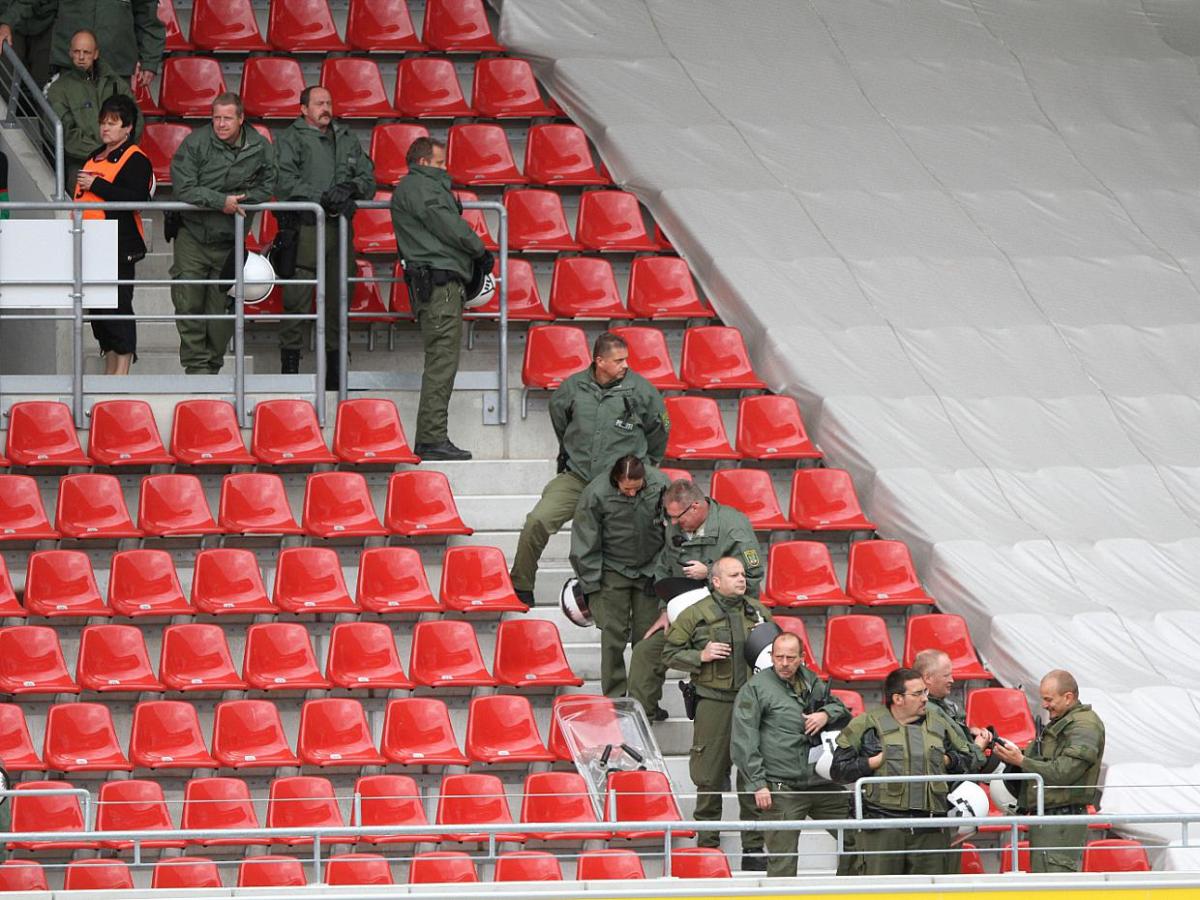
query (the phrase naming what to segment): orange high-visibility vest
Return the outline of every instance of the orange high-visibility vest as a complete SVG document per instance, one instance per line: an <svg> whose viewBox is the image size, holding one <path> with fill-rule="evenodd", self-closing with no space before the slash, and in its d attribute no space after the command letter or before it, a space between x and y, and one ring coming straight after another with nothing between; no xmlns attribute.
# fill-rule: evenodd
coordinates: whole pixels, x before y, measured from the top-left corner
<svg viewBox="0 0 1200 900"><path fill-rule="evenodd" d="M98 162L94 157L89 157L81 169L111 183L115 180L116 175L132 154L142 152L136 144L130 144L115 162L110 162L107 156ZM76 185L74 200L78 202L103 202L103 198L90 191L83 190L81 186ZM102 219L106 217L105 212L99 209L84 210L83 219ZM145 235L141 214L135 211L132 216L139 232L144 241Z"/></svg>

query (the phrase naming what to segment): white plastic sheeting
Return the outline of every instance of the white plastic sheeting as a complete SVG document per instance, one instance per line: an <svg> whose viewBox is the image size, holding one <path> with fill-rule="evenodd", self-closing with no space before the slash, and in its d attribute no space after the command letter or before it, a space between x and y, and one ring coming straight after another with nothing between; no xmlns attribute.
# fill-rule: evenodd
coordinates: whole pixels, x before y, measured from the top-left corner
<svg viewBox="0 0 1200 900"><path fill-rule="evenodd" d="M989 664L1008 682L1029 688L1052 666L1072 669L1109 724L1106 812L1196 809L1200 735L1200 547L1200 4L1176 0L596 0L504 0L501 38L533 61L545 83L596 142L616 179L641 197L693 268L725 320L741 328L770 386L796 396L829 459L852 469L866 506L884 534L907 540L943 609L964 613Z"/></svg>

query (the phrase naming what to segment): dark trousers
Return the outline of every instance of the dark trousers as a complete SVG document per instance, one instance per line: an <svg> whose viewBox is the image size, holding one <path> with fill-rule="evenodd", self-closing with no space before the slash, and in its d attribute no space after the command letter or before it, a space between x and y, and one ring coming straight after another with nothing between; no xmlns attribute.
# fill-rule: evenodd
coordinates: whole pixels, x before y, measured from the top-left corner
<svg viewBox="0 0 1200 900"><path fill-rule="evenodd" d="M92 321L91 327L102 353L111 352L122 355L136 354L136 325L133 315L132 301L134 285L119 285L117 289L118 305L115 310L107 309L98 311L105 315L117 314L129 317L128 321L110 320ZM123 280L135 278L135 262L119 261L117 269L117 278Z"/></svg>

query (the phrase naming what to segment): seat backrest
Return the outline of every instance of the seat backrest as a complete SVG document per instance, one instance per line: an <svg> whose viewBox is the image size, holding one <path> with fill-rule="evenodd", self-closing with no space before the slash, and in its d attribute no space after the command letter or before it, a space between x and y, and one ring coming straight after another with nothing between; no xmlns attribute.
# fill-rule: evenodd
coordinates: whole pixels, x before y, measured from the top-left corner
<svg viewBox="0 0 1200 900"><path fill-rule="evenodd" d="M512 819L503 785L497 776L488 774L451 774L443 778L438 798L436 824L453 825L511 823Z"/></svg>
<svg viewBox="0 0 1200 900"><path fill-rule="evenodd" d="M577 226L577 238L584 247L595 250L646 251L652 252L658 249L657 243L648 232L637 198L631 193L615 190L586 192L581 196Z"/></svg>
<svg viewBox="0 0 1200 900"><path fill-rule="evenodd" d="M304 866L298 859L289 856L269 854L243 860L239 865L237 883L238 887L302 887L308 884Z"/></svg>
<svg viewBox="0 0 1200 900"><path fill-rule="evenodd" d="M222 884L216 864L210 858L190 857L160 858L154 865L151 888L156 889L220 888Z"/></svg>
<svg viewBox="0 0 1200 900"><path fill-rule="evenodd" d="M577 880L633 880L645 878L645 873L638 855L633 850L619 849L607 849L605 850L591 850L581 853L577 862Z"/></svg>
<svg viewBox="0 0 1200 900"><path fill-rule="evenodd" d="M300 533L300 529L288 503L287 494L281 477L275 473L259 472L227 474L222 481L218 515L219 526L227 533L255 533L278 534Z"/></svg>
<svg viewBox="0 0 1200 900"><path fill-rule="evenodd" d="M578 772L537 772L527 775L524 785L520 818L522 823L555 822L597 822L596 816L587 784Z"/></svg>
<svg viewBox="0 0 1200 900"><path fill-rule="evenodd" d="M329 885L371 885L375 884L392 885L393 881L388 860L381 855L364 853L360 854L342 854L329 857L326 865L324 881Z"/></svg>
<svg viewBox="0 0 1200 900"><path fill-rule="evenodd" d="M160 102L166 112L173 115L196 118L210 115L213 100L227 89L218 61L210 57L186 56L172 56L164 59L161 73Z"/></svg>
<svg viewBox="0 0 1200 900"><path fill-rule="evenodd" d="M266 50L268 46L261 36L250 0L196 0L192 12L189 34L191 40L199 49L224 51L237 51Z"/></svg>
<svg viewBox="0 0 1200 900"><path fill-rule="evenodd" d="M335 827L343 825L344 821L331 782L327 778L312 776L290 776L273 779L269 789L266 827Z"/></svg>
<svg viewBox="0 0 1200 900"><path fill-rule="evenodd" d="M376 612L410 610L416 612L440 610L440 606L433 596L418 552L413 547L373 547L364 550L360 558L356 595L357 602L363 609Z"/></svg>
<svg viewBox="0 0 1200 900"><path fill-rule="evenodd" d="M378 65L374 59L358 57L327 57L322 64L320 83L331 92L337 116L344 118L365 118L395 114L388 100Z"/></svg>
<svg viewBox="0 0 1200 900"><path fill-rule="evenodd" d="M409 884L442 883L473 883L479 880L473 861L467 853L456 851L434 851L415 855L410 865Z"/></svg>
<svg viewBox="0 0 1200 900"><path fill-rule="evenodd" d="M526 881L562 881L562 872L558 859L551 853L544 851L512 851L500 854L496 862L493 880L497 882Z"/></svg>
<svg viewBox="0 0 1200 900"><path fill-rule="evenodd" d="M597 171L585 133L579 126L571 124L542 124L532 126L527 132L524 173L534 184L563 185L597 185L609 183Z"/></svg>
<svg viewBox="0 0 1200 900"><path fill-rule="evenodd" d="M968 692L966 700L966 718L969 726L983 728L994 726L999 735L1022 746L1036 738L1036 729L1027 698L1021 690L1014 688L979 688Z"/></svg>
<svg viewBox="0 0 1200 900"><path fill-rule="evenodd" d="M124 781L107 781L101 785L97 810L96 829L103 831L140 830L165 830L174 828L162 789L157 781L136 779Z"/></svg>
<svg viewBox="0 0 1200 900"><path fill-rule="evenodd" d="M67 891L133 890L133 880L129 867L124 861L99 859L85 859L71 862L67 865L64 880L63 889Z"/></svg>
<svg viewBox="0 0 1200 900"><path fill-rule="evenodd" d="M410 57L400 62L397 68L395 96L397 108L404 116L438 118L475 115L476 111L466 101L453 62L448 59L433 57Z"/></svg>
<svg viewBox="0 0 1200 900"><path fill-rule="evenodd" d="M53 831L83 831L85 827L79 795L59 794L34 796L17 794L11 798L11 827L14 832ZM31 781L13 785L13 789L19 791L50 790L72 791L75 785L66 781Z"/></svg>
<svg viewBox="0 0 1200 900"><path fill-rule="evenodd" d="M300 114L300 95L305 86L303 74L298 61L289 57L249 57L244 64L241 89L246 116L270 118L287 118ZM272 4L272 16L277 8L291 7L293 0L286 3Z"/></svg>
<svg viewBox="0 0 1200 900"><path fill-rule="evenodd" d="M481 0L431 0L426 3L422 32L423 40L434 49L450 52L501 52L504 48L494 38Z"/></svg>
<svg viewBox="0 0 1200 900"><path fill-rule="evenodd" d="M97 463L112 466L174 463L174 458L165 451L157 424L149 404L143 400L108 400L96 403L90 414L91 422L88 441L88 453Z"/></svg>
<svg viewBox="0 0 1200 900"><path fill-rule="evenodd" d="M427 46L416 36L406 0L350 0L346 29L346 42L354 49L364 51L405 52L427 50Z"/></svg>
<svg viewBox="0 0 1200 900"><path fill-rule="evenodd" d="M755 526L759 521L783 517L769 471L762 469L723 469L714 472L711 483L711 498L724 505L732 506L747 516Z"/></svg>
<svg viewBox="0 0 1200 900"><path fill-rule="evenodd" d="M66 404L56 401L25 401L16 403L10 408L6 447L6 454L13 463L26 466L51 465L90 465L91 461L82 450L70 409Z"/></svg>
<svg viewBox="0 0 1200 900"><path fill-rule="evenodd" d="M358 779L354 790L360 799L361 822L352 819L352 823L367 826L398 825L423 825L427 823L422 796L413 778L406 775L366 775Z"/></svg>
<svg viewBox="0 0 1200 900"><path fill-rule="evenodd" d="M591 350L582 329L572 326L545 325L532 328L528 330L522 373L523 382L527 388L555 389L569 376L589 366L592 360Z"/></svg>
<svg viewBox="0 0 1200 900"><path fill-rule="evenodd" d="M185 787L181 828L203 830L241 828L260 828L259 821L252 801L247 783L239 778L219 777L193 778Z"/></svg>
<svg viewBox="0 0 1200 900"><path fill-rule="evenodd" d="M376 182L381 185L393 185L408 173L406 154L413 141L420 137L429 137L428 129L422 125L404 122L377 123L372 130L369 155L374 163Z"/></svg>
<svg viewBox="0 0 1200 900"><path fill-rule="evenodd" d="M542 98L529 63L524 59L505 57L482 58L476 63L473 84L472 103L481 115L498 118L545 116L553 113Z"/></svg>
<svg viewBox="0 0 1200 900"><path fill-rule="evenodd" d="M269 43L280 49L295 52L324 52L344 50L348 47L339 37L327 0L287 0L286 3L272 3L269 10L267 37Z"/></svg>
<svg viewBox="0 0 1200 900"><path fill-rule="evenodd" d="M1123 872L1150 871L1151 867L1145 847L1138 840L1112 838L1089 841L1084 848L1082 872Z"/></svg>
<svg viewBox="0 0 1200 900"><path fill-rule="evenodd" d="M191 601L199 609L211 613L251 608L257 611L269 612L271 606L254 553L246 548L223 547L203 549L196 555L193 572Z"/></svg>

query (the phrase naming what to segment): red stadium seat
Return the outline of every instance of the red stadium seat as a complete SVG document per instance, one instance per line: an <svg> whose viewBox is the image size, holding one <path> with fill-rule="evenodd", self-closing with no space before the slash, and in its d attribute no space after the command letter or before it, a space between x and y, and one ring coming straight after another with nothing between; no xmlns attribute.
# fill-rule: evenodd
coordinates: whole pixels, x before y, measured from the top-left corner
<svg viewBox="0 0 1200 900"><path fill-rule="evenodd" d="M356 260L354 277L369 280L353 282L350 286L349 313L354 314L351 323L367 324L392 321L382 297L380 283L375 280L374 267L367 260Z"/></svg>
<svg viewBox="0 0 1200 900"><path fill-rule="evenodd" d="M478 114L465 99L454 64L450 59L432 57L411 57L398 63L395 89L396 109L407 118L448 118L474 116Z"/></svg>
<svg viewBox="0 0 1200 900"><path fill-rule="evenodd" d="M791 517L800 529L817 532L840 531L875 531L875 525L863 513L849 473L843 469L814 468L797 470L793 475L790 508ZM854 587L848 584L848 591L853 597Z"/></svg>
<svg viewBox="0 0 1200 900"><path fill-rule="evenodd" d="M739 460L741 455L730 445L723 422L720 409L713 398L690 396L675 396L664 399L671 426L665 456L670 459L693 460Z"/></svg>
<svg viewBox="0 0 1200 900"><path fill-rule="evenodd" d="M433 851L414 855L409 870L409 884L477 883L479 879L472 858L467 853L451 851Z"/></svg>
<svg viewBox="0 0 1200 900"><path fill-rule="evenodd" d="M270 4L267 34L268 43L279 49L290 52L307 52L322 53L348 50L348 45L339 37L327 0L289 0Z"/></svg>
<svg viewBox="0 0 1200 900"><path fill-rule="evenodd" d="M548 747L558 761L571 762L572 756L567 739L559 723L560 713L568 717L573 731L584 745L601 747L608 743L617 746L624 740L613 702L610 698L585 694L572 694L557 696L553 702Z"/></svg>
<svg viewBox="0 0 1200 900"><path fill-rule="evenodd" d="M432 595L418 551L409 547L373 547L364 551L360 558L356 594L357 602L364 611L380 613L404 613L441 612L441 606Z"/></svg>
<svg viewBox="0 0 1200 900"><path fill-rule="evenodd" d="M847 593L858 603L869 606L933 604L920 583L907 547L902 541L871 540L854 542L850 547L847 577Z"/></svg>
<svg viewBox="0 0 1200 900"><path fill-rule="evenodd" d="M96 464L107 466L141 466L157 464L174 464L175 458L165 451L152 410L144 400L109 400L96 403L90 414L91 422L87 452Z"/></svg>
<svg viewBox="0 0 1200 900"><path fill-rule="evenodd" d="M114 539L143 536L143 532L134 526L126 507L121 485L115 476L97 473L83 473L60 478L55 518L56 526L63 537L83 539Z"/></svg>
<svg viewBox="0 0 1200 900"><path fill-rule="evenodd" d="M900 666L895 656L885 621L881 617L865 615L843 615L832 617L827 621L824 654L824 668L836 679L852 682L867 681L881 681L893 670Z"/></svg>
<svg viewBox="0 0 1200 900"><path fill-rule="evenodd" d="M196 611L183 593L169 553L161 550L141 549L117 552L112 558L108 588L108 602L114 614L133 618L147 616L193 615Z"/></svg>
<svg viewBox="0 0 1200 900"><path fill-rule="evenodd" d="M731 878L732 874L725 854L718 848L695 847L674 849L671 854L670 876L680 878Z"/></svg>
<svg viewBox="0 0 1200 900"><path fill-rule="evenodd" d="M326 677L334 686L352 690L359 689L410 689L414 686L404 673L397 650L391 627L383 622L343 622L335 625L331 633L326 668Z"/></svg>
<svg viewBox="0 0 1200 900"><path fill-rule="evenodd" d="M307 628L302 624L295 622L275 622L251 625L247 630L243 664L243 676L251 688L266 691L328 689L330 684L319 672Z"/></svg>
<svg viewBox="0 0 1200 900"><path fill-rule="evenodd" d="M562 872L558 859L551 853L544 851L510 851L499 855L496 861L493 880L497 882L562 881Z"/></svg>
<svg viewBox="0 0 1200 900"><path fill-rule="evenodd" d="M221 888L222 884L217 866L212 860L199 857L160 858L154 865L151 888L156 889L172 890L206 888Z"/></svg>
<svg viewBox="0 0 1200 900"><path fill-rule="evenodd" d="M735 328L720 326L702 326L687 329L684 334L681 369L682 378L691 388L721 390L746 390L763 389L767 385L754 373L740 332Z"/></svg>
<svg viewBox="0 0 1200 900"><path fill-rule="evenodd" d="M159 474L147 476L142 480L139 501L138 526L149 537L219 534L221 530L213 519L201 482L197 476L188 474Z"/></svg>
<svg viewBox="0 0 1200 900"><path fill-rule="evenodd" d="M390 885L394 883L392 878L389 863L385 857L375 854L358 854L352 853L330 856L327 861L324 880L327 885Z"/></svg>
<svg viewBox="0 0 1200 900"><path fill-rule="evenodd" d="M384 764L385 760L376 748L361 704L357 699L343 698L307 700L302 707L298 741L298 754L303 764L324 767L357 767Z"/></svg>
<svg viewBox="0 0 1200 900"><path fill-rule="evenodd" d="M493 671L499 684L522 688L541 686L582 686L583 680L572 671L564 650L558 628L554 622L534 619L524 620L509 619L500 623L497 633Z"/></svg>
<svg viewBox="0 0 1200 900"><path fill-rule="evenodd" d="M136 768L169 769L217 768L216 761L206 748L195 705L189 702L164 700L138 703L134 709L129 751L130 760Z"/></svg>
<svg viewBox="0 0 1200 900"><path fill-rule="evenodd" d="M400 463L417 464L420 460L411 450L406 438L398 411L393 401L379 398L360 398L345 401L338 405L333 442L334 453L345 463L394 464Z"/></svg>
<svg viewBox="0 0 1200 900"><path fill-rule="evenodd" d="M845 593L838 581L827 545L813 541L788 541L773 544L769 551L766 582L761 599L765 605L783 607L819 607L851 605L852 601Z"/></svg>
<svg viewBox="0 0 1200 900"><path fill-rule="evenodd" d="M437 805L436 824L454 826L481 825L511 825L513 822L503 784L497 776L488 774L454 774L443 777ZM485 842L489 839L484 831L471 833L443 834L443 840L462 843L475 842ZM496 842L525 842L525 835L515 832L497 832Z"/></svg>
<svg viewBox="0 0 1200 900"><path fill-rule="evenodd" d="M598 822L587 784L577 772L547 772L529 773L524 782L520 820L523 825L542 823L570 823L593 824ZM530 840L563 841L608 840L612 834L599 831L559 832L542 832L530 831Z"/></svg>
<svg viewBox="0 0 1200 900"><path fill-rule="evenodd" d="M523 384L528 388L553 390L571 375L588 367L592 361L592 353L583 330L575 326L544 325L529 329L522 371Z"/></svg>
<svg viewBox="0 0 1200 900"><path fill-rule="evenodd" d="M270 614L277 611L268 598L254 554L250 550L235 548L209 548L196 554L192 585L192 602L198 611L212 615L243 614Z"/></svg>
<svg viewBox="0 0 1200 900"><path fill-rule="evenodd" d="M375 124L372 132L369 155L374 164L376 184L392 186L408 173L406 154L413 141L419 137L428 137L428 131L424 126L411 123L388 122Z"/></svg>
<svg viewBox="0 0 1200 900"><path fill-rule="evenodd" d="M306 85L299 63L291 57L249 57L244 64L241 85L245 114L249 117L269 119L288 119L300 115L300 94ZM289 9L294 5L293 0L287 2L270 4L273 18L276 10ZM315 0L323 5L323 0Z"/></svg>
<svg viewBox="0 0 1200 900"><path fill-rule="evenodd" d="M246 249L262 253L269 247L278 233L278 221L272 211L268 210L262 213L258 220L257 233L251 231L246 234ZM276 305L274 290L263 302L246 307L246 315L255 315L278 314L282 312L281 297ZM271 131L259 122L252 126L259 133L271 141ZM281 290L278 286L275 290Z"/></svg>
<svg viewBox="0 0 1200 900"><path fill-rule="evenodd" d="M35 552L29 556L24 600L28 614L46 617L111 616L113 611L106 606L97 586L90 562L85 552L71 550L50 550Z"/></svg>
<svg viewBox="0 0 1200 900"><path fill-rule="evenodd" d="M1018 859L1017 863L1018 871L1025 873L1032 873L1031 856L1028 840L1020 840L1017 844ZM1000 874L1012 873L1012 845L1010 841L1003 844L1000 848Z"/></svg>
<svg viewBox="0 0 1200 900"><path fill-rule="evenodd" d="M364 476L357 472L316 472L307 478L302 516L302 526L306 534L321 538L382 536L386 534L375 511Z"/></svg>
<svg viewBox="0 0 1200 900"><path fill-rule="evenodd" d="M27 614L25 609L19 603L7 566L4 562L0 556L0 617L15 617L24 618Z"/></svg>
<svg viewBox="0 0 1200 900"><path fill-rule="evenodd" d="M316 415L311 403L305 400L277 399L259 402L254 409L252 440L252 452L261 464L284 465L334 463L338 460L326 447Z"/></svg>
<svg viewBox="0 0 1200 900"><path fill-rule="evenodd" d="M181 828L214 834L231 829L256 829L261 828L246 781L237 778L211 777L194 779L188 782L185 788ZM188 843L209 846L266 845L269 839L250 837L220 837L191 838Z"/></svg>
<svg viewBox="0 0 1200 900"><path fill-rule="evenodd" d="M78 439L70 408L63 403L54 401L26 401L16 403L10 408L6 447L6 454L13 465L32 467L45 466L59 467L92 465L92 460L83 452Z"/></svg>
<svg viewBox="0 0 1200 900"><path fill-rule="evenodd" d="M469 535L474 531L460 517L446 476L443 472L414 470L396 473L391 476L388 483L384 526L388 534L408 536L427 535Z"/></svg>
<svg viewBox="0 0 1200 900"><path fill-rule="evenodd" d="M9 859L0 864L0 892L27 892L40 891L45 892L49 890L44 871L42 865L34 860L24 859Z"/></svg>
<svg viewBox="0 0 1200 900"><path fill-rule="evenodd" d="M445 704L439 700L423 697L411 697L389 701L386 710L381 749L388 761L402 765L467 765L467 759L458 746Z"/></svg>
<svg viewBox="0 0 1200 900"><path fill-rule="evenodd" d="M454 183L460 185L498 185L525 184L528 180L518 171L504 128L493 124L476 123L453 125L449 130L447 145L447 168Z"/></svg>
<svg viewBox="0 0 1200 900"><path fill-rule="evenodd" d="M181 465L252 465L256 460L246 449L232 404L223 400L193 399L176 403L172 425L171 451Z"/></svg>
<svg viewBox="0 0 1200 900"><path fill-rule="evenodd" d="M304 887L308 884L304 864L294 857L268 854L246 859L239 864L237 887ZM268 818L271 811L269 807Z"/></svg>
<svg viewBox="0 0 1200 900"><path fill-rule="evenodd" d="M406 0L350 0L346 29L346 41L353 49L361 51L400 52L422 51L429 48L416 36Z"/></svg>
<svg viewBox="0 0 1200 900"><path fill-rule="evenodd" d="M481 0L432 0L426 3L422 34L424 42L434 49L449 52L481 53L486 52L502 52L505 48L497 42L493 35Z"/></svg>
<svg viewBox="0 0 1200 900"><path fill-rule="evenodd" d="M141 629L133 625L87 625L82 631L77 664L76 680L83 689L97 692L134 691L162 692L165 688L154 675Z"/></svg>
<svg viewBox="0 0 1200 900"><path fill-rule="evenodd" d="M841 689L830 689L831 695L842 701L849 711L852 718L861 714L865 711L865 704L862 695L857 691Z"/></svg>
<svg viewBox="0 0 1200 900"><path fill-rule="evenodd" d="M388 305L389 312L398 319L415 320L407 285L403 280L405 272L402 263L398 261L393 266L393 280L390 286Z"/></svg>
<svg viewBox="0 0 1200 900"><path fill-rule="evenodd" d="M801 641L804 665L824 679L828 679L829 676L813 652L808 636L807 630L802 617L776 614L775 621L783 631L795 634Z"/></svg>
<svg viewBox="0 0 1200 900"><path fill-rule="evenodd" d="M582 129L572 124L545 124L532 126L527 133L524 173L533 184L560 186L578 186L607 185L610 181L598 173L585 135Z"/></svg>
<svg viewBox="0 0 1200 900"><path fill-rule="evenodd" d="M169 115L187 118L206 118L211 116L212 102L227 89L218 61L211 57L189 56L171 56L163 60L159 93L161 107ZM195 15L198 6L193 8L193 22Z"/></svg>
<svg viewBox="0 0 1200 900"><path fill-rule="evenodd" d="M161 786L155 781L138 779L125 781L107 781L100 786L96 823L96 831L153 831L174 829ZM185 848L186 842L181 839L152 840L140 841L142 849ZM124 850L133 846L133 840L102 841L101 846L107 849Z"/></svg>
<svg viewBox="0 0 1200 900"><path fill-rule="evenodd" d="M40 492L36 480L30 476L9 474L0 479L0 541L34 542L38 540L59 538L59 532L51 526L42 503Z"/></svg>
<svg viewBox="0 0 1200 900"><path fill-rule="evenodd" d="M1135 872L1150 871L1151 867L1145 847L1137 840L1112 838L1093 840L1088 842L1084 849L1082 871L1087 872Z"/></svg>
<svg viewBox="0 0 1200 900"><path fill-rule="evenodd" d="M523 59L503 57L482 58L476 63L473 84L472 104L481 116L492 118L525 118L553 116L555 112L542 98L529 63Z"/></svg>
<svg viewBox="0 0 1200 900"><path fill-rule="evenodd" d="M716 502L736 508L747 516L755 530L794 529L796 523L783 515L778 503L770 473L763 469L725 469L714 471L711 484L711 496Z"/></svg>
<svg viewBox="0 0 1200 900"><path fill-rule="evenodd" d="M445 609L471 613L526 612L527 606L517 598L509 576L507 562L502 551L495 547L461 546L447 549L444 555L439 599Z"/></svg>
<svg viewBox="0 0 1200 900"><path fill-rule="evenodd" d="M737 432L737 445L744 458L762 460L789 459L819 459L822 454L812 443L807 434L795 399L781 395L754 395L740 399Z"/></svg>
<svg viewBox="0 0 1200 900"><path fill-rule="evenodd" d="M526 252L556 252L581 250L581 246L572 236L565 217L560 196L553 191L542 189L523 189L506 191L503 201L510 222L508 235L511 249Z"/></svg>
<svg viewBox="0 0 1200 900"><path fill-rule="evenodd" d="M305 828L342 827L345 823L332 784L327 778L310 776L277 777L270 785L265 828ZM290 846L310 845L314 842L311 836L275 837L271 839L272 843ZM348 835L322 836L322 844L354 843L355 839Z"/></svg>
<svg viewBox="0 0 1200 900"><path fill-rule="evenodd" d="M77 693L80 689L67 670L57 631L47 626L20 625L0 628L0 691L11 695Z"/></svg>
<svg viewBox="0 0 1200 900"><path fill-rule="evenodd" d="M613 821L661 822L676 822L682 819L669 782L665 774L657 771L622 771L609 774L607 795L603 809L613 811ZM661 831L619 831L616 836L634 840L663 837ZM692 832L676 831L675 837L691 836Z"/></svg>
<svg viewBox="0 0 1200 900"><path fill-rule="evenodd" d="M499 763L552 762L553 757L541 740L529 701L521 695L492 695L472 699L469 710L466 740L466 754L473 762Z"/></svg>
<svg viewBox="0 0 1200 900"><path fill-rule="evenodd" d="M682 391L687 387L676 374L663 332L656 327L632 326L610 328L611 332L623 338L627 342L630 368L645 378L661 391L677 390Z"/></svg>
<svg viewBox="0 0 1200 900"><path fill-rule="evenodd" d="M486 671L473 626L464 620L430 620L416 623L413 629L412 648L410 656L410 675L415 684L432 687L495 686L497 681Z"/></svg>
<svg viewBox="0 0 1200 900"><path fill-rule="evenodd" d="M196 0L192 13L189 35L192 42L199 49L217 51L260 51L269 50L270 46L261 36L250 0Z"/></svg>
<svg viewBox="0 0 1200 900"><path fill-rule="evenodd" d="M0 703L0 765L10 773L26 771L41 771L45 769L45 764L34 748L23 709L18 703Z"/></svg>
<svg viewBox="0 0 1200 900"><path fill-rule="evenodd" d="M645 873L640 859L635 851L627 849L604 849L585 851L579 855L577 862L576 879L580 881L597 880L639 880L645 878Z"/></svg>
<svg viewBox="0 0 1200 900"><path fill-rule="evenodd" d="M67 703L50 706L47 714L43 748L43 755L49 769L65 772L90 771L131 770L132 766L119 745L109 707L99 703Z"/></svg>
<svg viewBox="0 0 1200 900"><path fill-rule="evenodd" d="M333 57L324 59L321 70L320 83L332 93L335 112L339 118L372 118L394 116L394 111L388 99L377 63L374 59L359 57Z"/></svg>
<svg viewBox="0 0 1200 900"><path fill-rule="evenodd" d="M601 319L628 318L629 314L621 302L611 264L606 260L593 257L559 257L555 263L550 293L550 310L557 318L596 318Z"/></svg>
<svg viewBox="0 0 1200 900"><path fill-rule="evenodd" d="M134 100L143 117L159 117L167 115L152 94L150 86L139 83L134 88ZM152 164L156 161L151 157Z"/></svg>
<svg viewBox="0 0 1200 900"><path fill-rule="evenodd" d="M393 826L425 826L429 824L426 816L422 797L412 777L401 775L372 775L359 778L355 786L355 792L359 797L360 822L352 817L352 824L368 827ZM437 836L430 834L363 835L359 840L373 844L434 842L438 840Z"/></svg>
<svg viewBox="0 0 1200 900"><path fill-rule="evenodd" d="M486 249L496 253L499 248L495 238L490 232L487 221L482 210L464 208L462 216L475 233L480 237ZM456 189L451 192L464 206L471 202L478 202L479 198L474 192L461 189ZM509 240L511 249L517 249L512 240L512 221L510 216L510 225Z"/></svg>
<svg viewBox="0 0 1200 900"><path fill-rule="evenodd" d="M164 25L166 33L166 42L165 47L166 51L173 53L181 51L189 51L194 49L194 45L184 37L179 22L172 0L158 0L157 14L159 19Z"/></svg>
<svg viewBox="0 0 1200 900"><path fill-rule="evenodd" d="M540 295L538 284L529 261L510 257L508 261L508 314L510 321L552 321L554 316L547 311ZM500 294L498 290L488 302L471 310L478 316L498 316L500 307ZM499 285L499 261L492 271Z"/></svg>
<svg viewBox="0 0 1200 900"><path fill-rule="evenodd" d="M298 535L304 532L297 523L288 503L286 491L281 476L271 473L258 472L228 474L222 480L217 523L224 532L232 534L257 534Z"/></svg>
<svg viewBox="0 0 1200 900"><path fill-rule="evenodd" d="M655 320L668 319L710 318L713 312L699 298L687 263L682 258L663 256L645 256L634 259L631 266L628 290L628 306L635 317Z"/></svg>
<svg viewBox="0 0 1200 900"><path fill-rule="evenodd" d="M586 249L602 251L629 252L656 252L660 246L647 231L640 206L635 196L629 192L613 190L587 192L581 195L576 233L578 242Z"/></svg>
<svg viewBox="0 0 1200 900"><path fill-rule="evenodd" d="M300 761L290 749L277 708L268 700L236 700L223 702L217 705L214 716L212 749L213 755L221 765L237 769L257 767L298 766Z"/></svg>
<svg viewBox="0 0 1200 900"><path fill-rule="evenodd" d="M128 865L124 861L100 859L84 859L70 862L66 867L63 887L64 891L98 891L133 890L132 875Z"/></svg>
<svg viewBox="0 0 1200 900"><path fill-rule="evenodd" d="M190 623L169 626L163 630L159 669L160 678L169 689L182 692L204 691L245 690L248 686L238 675L234 667L224 631L219 625L203 623Z"/></svg>
<svg viewBox="0 0 1200 900"><path fill-rule="evenodd" d="M959 680L991 680L993 676L980 663L964 619L960 616L948 614L928 614L912 616L907 620L904 654L904 665L910 666L918 653L926 649L937 649L946 652L951 657L954 679Z"/></svg>
<svg viewBox="0 0 1200 900"><path fill-rule="evenodd" d="M1021 690L1014 688L978 688L967 693L966 704L966 716L969 727L986 728L994 726L998 735L1025 748L1036 736L1036 729L1026 696Z"/></svg>
<svg viewBox="0 0 1200 900"><path fill-rule="evenodd" d="M389 209L362 208L356 211L353 218L354 238L355 253L367 255L393 255L397 253L397 247ZM392 193L385 191L377 191L371 199L377 201L390 202Z"/></svg>
<svg viewBox="0 0 1200 900"><path fill-rule="evenodd" d="M14 795L10 801L11 831L17 834L54 832L68 835L72 832L81 832L87 829L78 795L64 793L49 795ZM95 840L72 840L68 837L64 840L38 841L10 841L7 848L33 851L54 850L97 849L99 845ZM66 780L25 782L12 785L15 791L55 790L69 791L74 789L74 785Z"/></svg>

